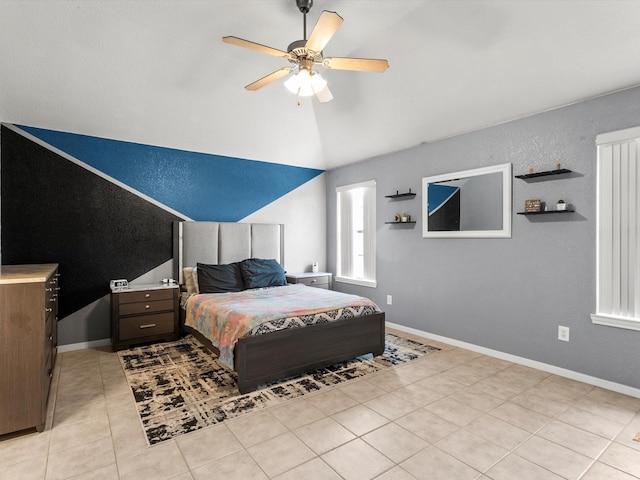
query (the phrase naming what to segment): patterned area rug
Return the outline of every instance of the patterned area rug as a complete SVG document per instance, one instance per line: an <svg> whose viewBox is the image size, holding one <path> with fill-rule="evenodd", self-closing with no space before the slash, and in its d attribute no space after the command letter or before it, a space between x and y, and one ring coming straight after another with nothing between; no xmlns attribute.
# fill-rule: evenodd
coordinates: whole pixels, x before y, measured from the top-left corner
<svg viewBox="0 0 640 480"><path fill-rule="evenodd" d="M183 434L203 428L249 412L278 404L285 400L291 399L383 370L435 352L438 348L392 335L387 333L385 350L382 356L375 357L368 355L266 385L256 391L243 395L238 392L236 374L218 362L217 358L192 337L188 336L178 341L137 347L119 352L119 356L132 391L149 445L154 445Z"/></svg>

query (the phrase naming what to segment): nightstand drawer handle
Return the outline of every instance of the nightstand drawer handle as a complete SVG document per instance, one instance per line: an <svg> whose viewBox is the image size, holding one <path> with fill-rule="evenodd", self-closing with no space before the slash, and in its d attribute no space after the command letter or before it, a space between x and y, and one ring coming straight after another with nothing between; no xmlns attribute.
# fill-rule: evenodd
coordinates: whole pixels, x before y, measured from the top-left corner
<svg viewBox="0 0 640 480"><path fill-rule="evenodd" d="M149 298L150 297L150 293L146 293L145 296L145 298Z"/></svg>
<svg viewBox="0 0 640 480"><path fill-rule="evenodd" d="M140 329L144 329L156 327L156 324L146 324L144 325L140 325L139 327Z"/></svg>
<svg viewBox="0 0 640 480"><path fill-rule="evenodd" d="M145 309L149 309L150 307L150 306L148 303L146 306L145 304Z"/></svg>

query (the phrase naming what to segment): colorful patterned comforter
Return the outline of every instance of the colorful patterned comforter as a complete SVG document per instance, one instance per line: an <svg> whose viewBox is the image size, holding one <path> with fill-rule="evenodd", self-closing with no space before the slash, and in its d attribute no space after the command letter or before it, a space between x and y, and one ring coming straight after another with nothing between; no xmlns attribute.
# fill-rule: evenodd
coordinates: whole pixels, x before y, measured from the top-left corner
<svg viewBox="0 0 640 480"><path fill-rule="evenodd" d="M250 290L232 293L191 295L185 302L186 315L185 324L197 330L209 339L220 352L220 360L233 370L233 349L238 339L246 335L255 335L286 328L293 328L318 323L371 314L380 310L371 300L358 296L296 284L278 287Z"/></svg>

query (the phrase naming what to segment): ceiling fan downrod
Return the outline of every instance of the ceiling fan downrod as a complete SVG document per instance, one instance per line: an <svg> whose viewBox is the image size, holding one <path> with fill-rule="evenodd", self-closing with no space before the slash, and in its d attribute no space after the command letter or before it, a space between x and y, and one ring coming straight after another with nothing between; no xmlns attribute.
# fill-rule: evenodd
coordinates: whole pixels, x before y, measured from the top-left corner
<svg viewBox="0 0 640 480"><path fill-rule="evenodd" d="M303 38L306 42L307 38L306 15L310 10L313 4L313 0L296 0L296 4L301 13L303 13Z"/></svg>

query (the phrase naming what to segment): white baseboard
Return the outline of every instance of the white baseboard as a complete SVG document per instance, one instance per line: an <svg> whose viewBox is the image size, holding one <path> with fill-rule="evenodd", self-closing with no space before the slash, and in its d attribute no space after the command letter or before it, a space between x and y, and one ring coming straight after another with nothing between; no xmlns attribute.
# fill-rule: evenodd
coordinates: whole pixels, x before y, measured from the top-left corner
<svg viewBox="0 0 640 480"><path fill-rule="evenodd" d="M570 370L529 359L464 342L393 323L386 321L386 325L391 328L418 336L480 353L497 358L526 366L599 387L638 398L640 398L640 389L594 377Z"/></svg>
<svg viewBox="0 0 640 480"><path fill-rule="evenodd" d="M101 347L111 345L111 341L108 337L107 339L103 339L86 342L74 343L75 344L58 345L58 352L61 353L84 349Z"/></svg>

